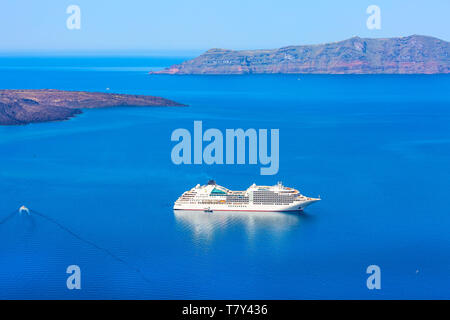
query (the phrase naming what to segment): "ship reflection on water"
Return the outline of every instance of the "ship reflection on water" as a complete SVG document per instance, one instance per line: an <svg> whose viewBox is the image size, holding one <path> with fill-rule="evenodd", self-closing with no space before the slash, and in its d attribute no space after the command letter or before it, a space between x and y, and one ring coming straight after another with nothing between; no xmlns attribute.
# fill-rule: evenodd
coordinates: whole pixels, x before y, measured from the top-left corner
<svg viewBox="0 0 450 320"><path fill-rule="evenodd" d="M215 234L233 229L244 229L250 239L260 231L265 233L267 232L273 235L282 234L298 226L301 221L311 218L307 214L301 213L265 212L247 212L229 211L225 212L221 211L208 212L202 211L174 210L174 214L177 224L182 228L190 231L195 239L211 240Z"/></svg>

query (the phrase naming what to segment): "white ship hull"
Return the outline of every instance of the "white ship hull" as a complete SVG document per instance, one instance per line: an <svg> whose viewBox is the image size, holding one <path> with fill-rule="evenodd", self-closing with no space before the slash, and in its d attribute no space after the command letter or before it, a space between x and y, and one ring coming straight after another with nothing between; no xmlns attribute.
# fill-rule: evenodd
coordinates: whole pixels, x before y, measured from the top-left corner
<svg viewBox="0 0 450 320"><path fill-rule="evenodd" d="M216 211L228 211L251 212L284 212L301 211L309 205L319 200L318 198L313 200L305 201L300 203L296 203L288 205L257 205L251 204L244 206L236 206L225 204L207 204L209 205L201 204L175 204L173 209L176 210L209 211L207 210Z"/></svg>

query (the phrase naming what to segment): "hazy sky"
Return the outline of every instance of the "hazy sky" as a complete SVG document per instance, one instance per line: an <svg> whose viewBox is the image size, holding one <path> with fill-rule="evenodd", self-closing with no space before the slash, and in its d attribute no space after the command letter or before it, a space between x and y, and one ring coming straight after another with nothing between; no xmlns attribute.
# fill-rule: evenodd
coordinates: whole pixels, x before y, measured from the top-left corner
<svg viewBox="0 0 450 320"><path fill-rule="evenodd" d="M125 1L113 0L38 0L1 0L0 13L0 52L29 51L128 51L132 52L162 50L202 50L214 47L237 49L272 48L297 44L310 44L342 40L355 35L363 37L387 37L417 34L430 35L450 41L450 0L339 0L229 0L225 1L209 0L129 0ZM69 30L66 26L67 15L66 10L71 3L81 7L81 30ZM366 8L373 3L381 8L381 30L369 30L366 26L367 15Z"/></svg>

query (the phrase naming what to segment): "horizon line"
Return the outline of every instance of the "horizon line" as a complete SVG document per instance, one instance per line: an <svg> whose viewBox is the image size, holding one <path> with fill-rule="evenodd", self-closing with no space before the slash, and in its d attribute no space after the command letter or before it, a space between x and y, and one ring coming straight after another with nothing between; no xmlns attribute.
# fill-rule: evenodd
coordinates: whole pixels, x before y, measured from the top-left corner
<svg viewBox="0 0 450 320"><path fill-rule="evenodd" d="M419 34L412 34L405 36L379 37L362 37L355 35L339 40L326 42L299 44L290 44L271 48L262 46L256 46L244 48L228 48L217 46L213 46L206 48L185 48L169 49L165 48L131 49L120 49L116 48L102 49L47 49L0 49L0 57L5 57L20 56L24 57L29 56L64 56L68 57L87 56L125 56L144 57L148 56L155 57L192 57L197 56L211 49L223 49L235 51L266 50L270 50L293 46L305 46L320 45L336 43L348 40L355 38L379 40L388 39L395 39L411 37L415 36L433 38L443 41L448 42L448 41L435 36Z"/></svg>

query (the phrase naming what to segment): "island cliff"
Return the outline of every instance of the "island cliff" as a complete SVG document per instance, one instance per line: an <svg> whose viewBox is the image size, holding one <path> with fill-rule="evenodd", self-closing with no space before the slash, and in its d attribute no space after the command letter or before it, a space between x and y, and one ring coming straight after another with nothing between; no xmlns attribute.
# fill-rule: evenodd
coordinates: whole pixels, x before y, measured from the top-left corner
<svg viewBox="0 0 450 320"><path fill-rule="evenodd" d="M103 108L107 107L126 106L158 107L163 106L184 106L177 102L158 97L137 95L121 94L97 92L71 91L65 91L49 89L43 89L41 90L0 90L0 125L12 125L61 120L66 120L82 112L81 109Z"/></svg>
<svg viewBox="0 0 450 320"><path fill-rule="evenodd" d="M94 92L72 91L65 91L49 89L43 89L41 90L0 90L0 125L13 125L62 120L68 119L83 111L80 109L91 108L98 108L120 106L184 106L181 104L161 97L149 96Z"/></svg>
<svg viewBox="0 0 450 320"><path fill-rule="evenodd" d="M315 45L290 46L271 50L249 50L239 51L220 49L211 49L198 57L159 71L149 72L153 74L257 74L271 73L326 74L421 74L450 73L450 43L433 37L415 35L407 37L376 39L354 37L344 41Z"/></svg>

